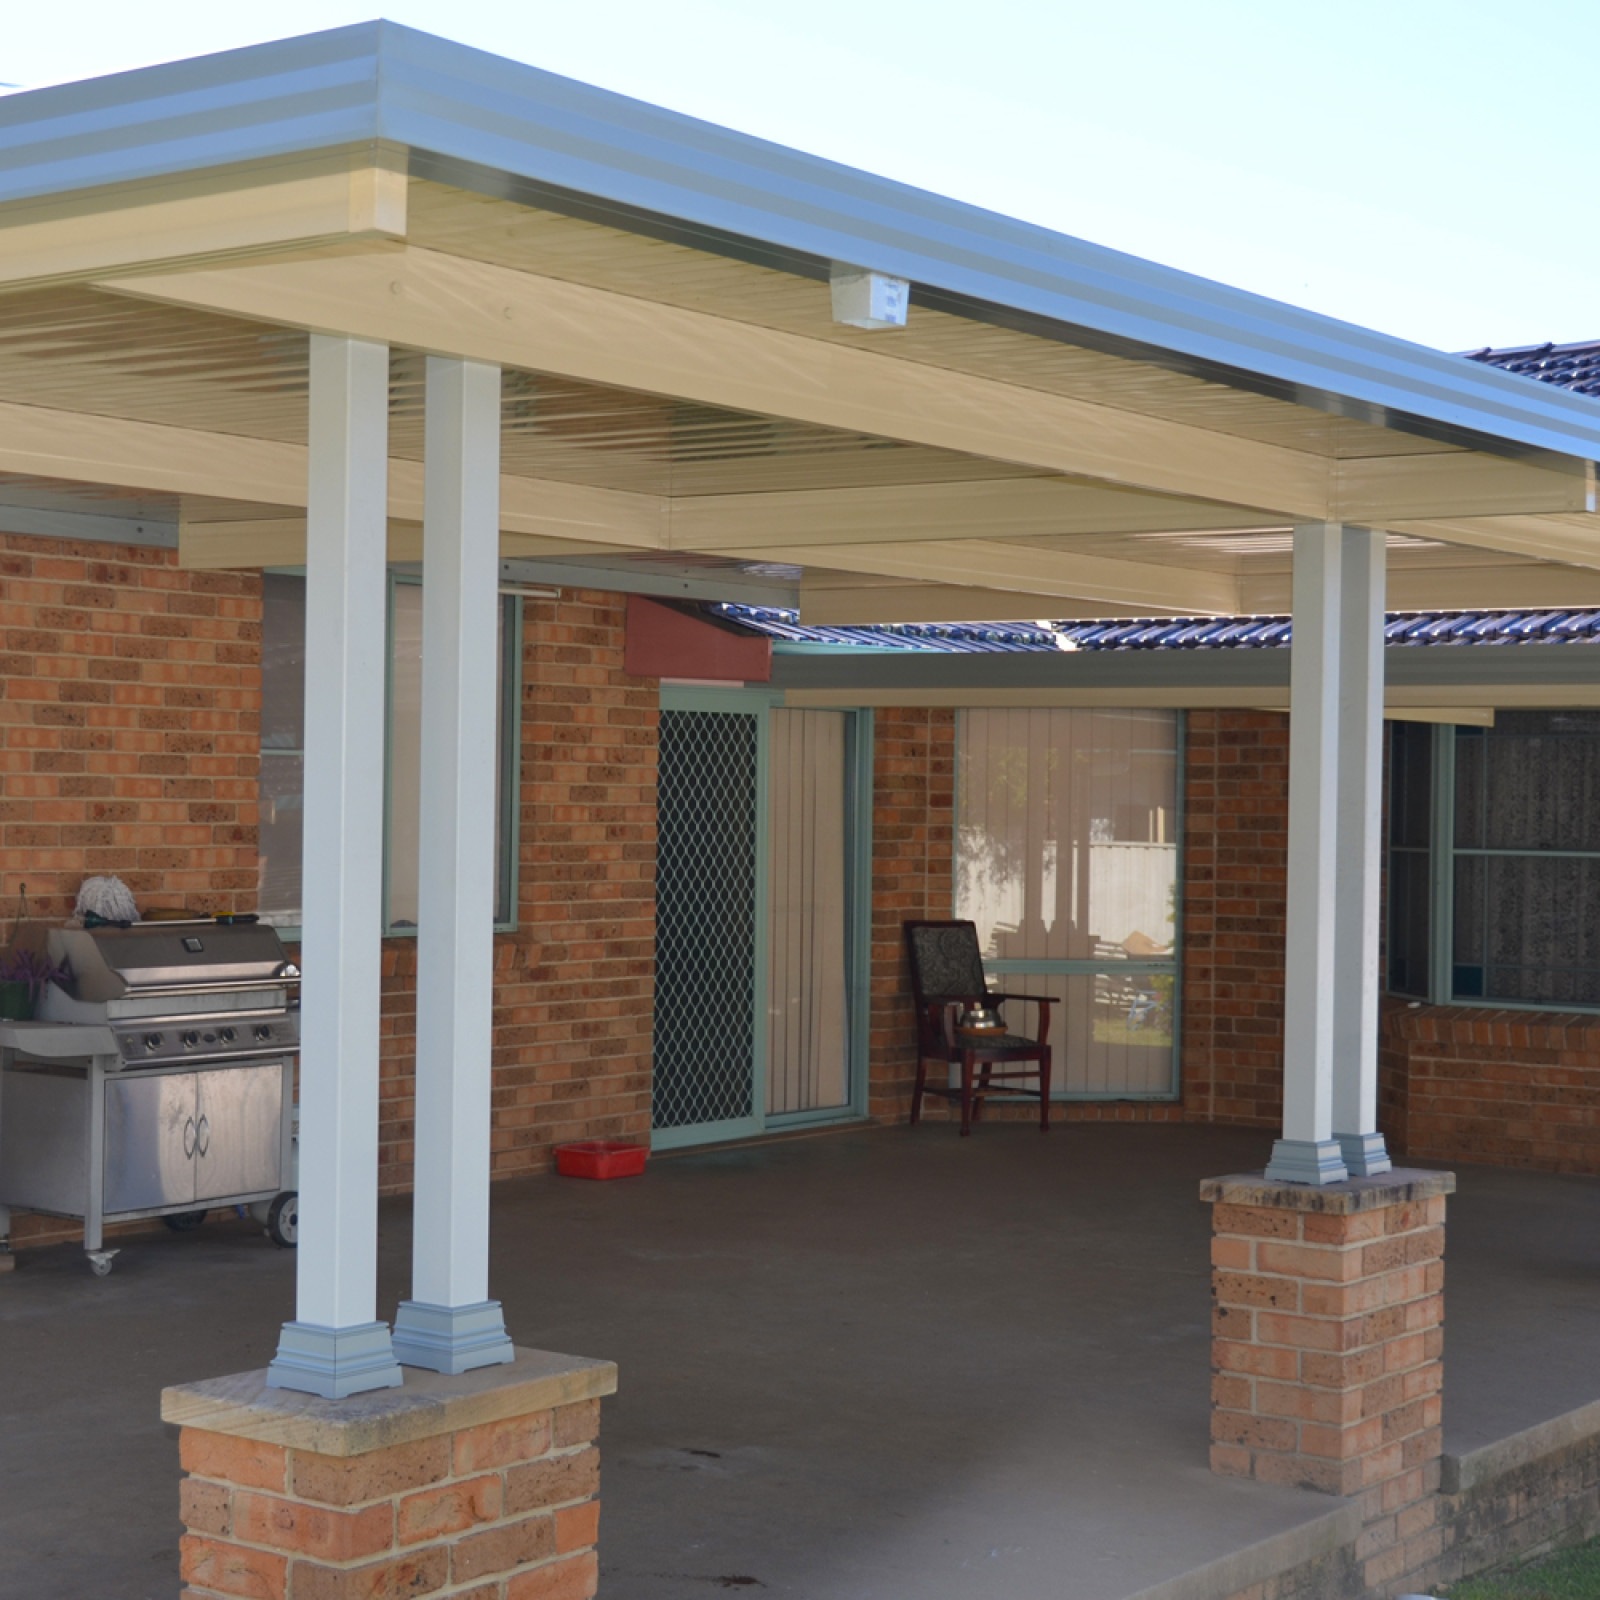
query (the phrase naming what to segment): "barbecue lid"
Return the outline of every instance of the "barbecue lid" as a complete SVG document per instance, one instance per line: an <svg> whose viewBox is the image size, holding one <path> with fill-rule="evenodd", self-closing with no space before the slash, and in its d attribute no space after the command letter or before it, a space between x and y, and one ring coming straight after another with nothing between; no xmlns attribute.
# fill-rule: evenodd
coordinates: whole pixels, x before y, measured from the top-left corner
<svg viewBox="0 0 1600 1600"><path fill-rule="evenodd" d="M51 957L68 962L73 978L63 986L77 1000L107 1001L138 993L270 985L295 980L299 974L288 960L276 930L265 924L227 924L198 920L88 929L52 929L48 936Z"/></svg>

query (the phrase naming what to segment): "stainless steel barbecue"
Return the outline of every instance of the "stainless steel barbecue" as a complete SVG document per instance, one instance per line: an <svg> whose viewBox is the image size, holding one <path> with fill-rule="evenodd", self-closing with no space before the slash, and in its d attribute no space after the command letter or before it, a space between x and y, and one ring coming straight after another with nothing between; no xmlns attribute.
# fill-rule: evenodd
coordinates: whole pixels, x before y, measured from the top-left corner
<svg viewBox="0 0 1600 1600"><path fill-rule="evenodd" d="M255 923L219 923L210 919L76 930L60 928L49 933L49 954L68 966L72 975L65 987L49 985L37 1010L38 1021L103 1025L111 1031L120 1065L229 1060L284 1054L298 1048L298 1013L289 1009L290 989L300 978L273 928Z"/></svg>
<svg viewBox="0 0 1600 1600"><path fill-rule="evenodd" d="M48 950L71 974L62 984L47 986L33 1021L0 1023L0 1241L9 1234L9 1207L85 1219L85 1250L96 1273L108 1272L116 1251L103 1248L104 1222L158 1215L183 1226L224 1205L251 1205L280 1244L294 1243L295 1215L292 1172L293 1056L298 1047L297 971L273 929L257 923L206 920L51 930Z"/></svg>

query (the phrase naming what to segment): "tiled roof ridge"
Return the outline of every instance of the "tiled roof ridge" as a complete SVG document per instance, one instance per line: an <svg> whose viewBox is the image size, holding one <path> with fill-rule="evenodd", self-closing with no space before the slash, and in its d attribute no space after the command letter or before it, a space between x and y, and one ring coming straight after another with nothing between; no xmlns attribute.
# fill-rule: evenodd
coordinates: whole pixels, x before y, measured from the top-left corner
<svg viewBox="0 0 1600 1600"><path fill-rule="evenodd" d="M1600 339L1558 345L1552 342L1531 346L1495 348L1486 346L1479 350L1464 353L1470 360L1586 395L1600 395Z"/></svg>

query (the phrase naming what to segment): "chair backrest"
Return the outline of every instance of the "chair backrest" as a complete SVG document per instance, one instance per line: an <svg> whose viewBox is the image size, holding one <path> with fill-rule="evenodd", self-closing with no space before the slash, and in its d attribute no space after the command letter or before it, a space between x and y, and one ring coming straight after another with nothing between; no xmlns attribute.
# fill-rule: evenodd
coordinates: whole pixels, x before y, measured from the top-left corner
<svg viewBox="0 0 1600 1600"><path fill-rule="evenodd" d="M969 998L988 994L975 922L968 921L904 923L915 998L919 1006L945 999Z"/></svg>

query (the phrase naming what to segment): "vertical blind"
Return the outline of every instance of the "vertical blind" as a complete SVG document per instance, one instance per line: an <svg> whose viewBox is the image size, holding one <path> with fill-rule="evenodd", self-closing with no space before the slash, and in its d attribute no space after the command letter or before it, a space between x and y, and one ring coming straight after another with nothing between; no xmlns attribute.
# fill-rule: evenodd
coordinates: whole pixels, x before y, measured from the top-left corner
<svg viewBox="0 0 1600 1600"><path fill-rule="evenodd" d="M1159 1094L1172 1090L1178 863L1176 712L1115 709L1032 708L963 710L958 726L956 915L973 919L997 989L1055 997L1056 1077L1066 1091L1082 1095ZM1008 1025L1019 1031L1034 1019L1034 1007L1009 1007Z"/></svg>
<svg viewBox="0 0 1600 1600"><path fill-rule="evenodd" d="M776 708L771 714L769 757L769 834L768 1113L773 1115L842 1106L848 1102L847 890L846 869L846 712Z"/></svg>

